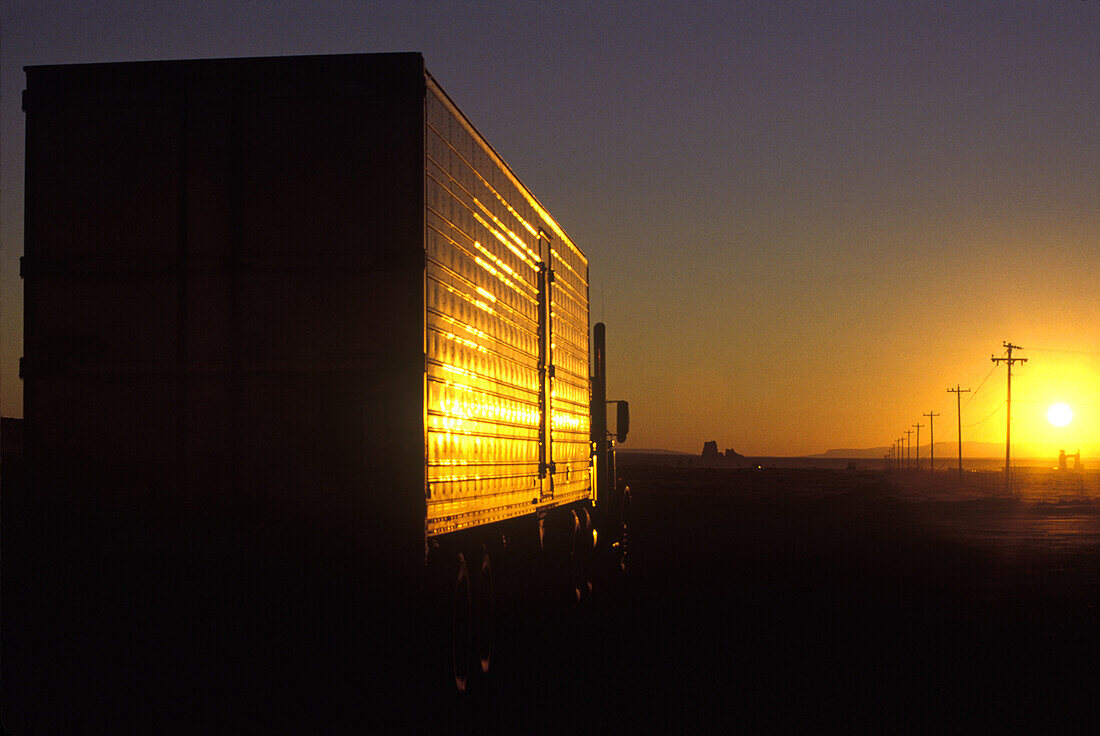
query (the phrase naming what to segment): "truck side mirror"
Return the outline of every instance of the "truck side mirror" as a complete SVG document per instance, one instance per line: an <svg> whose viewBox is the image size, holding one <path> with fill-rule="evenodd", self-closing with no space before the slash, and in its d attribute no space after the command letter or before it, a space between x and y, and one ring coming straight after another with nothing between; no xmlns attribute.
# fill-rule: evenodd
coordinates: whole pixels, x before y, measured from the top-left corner
<svg viewBox="0 0 1100 736"><path fill-rule="evenodd" d="M616 428L616 440L621 443L626 440L629 429L629 405L627 401L617 401Z"/></svg>

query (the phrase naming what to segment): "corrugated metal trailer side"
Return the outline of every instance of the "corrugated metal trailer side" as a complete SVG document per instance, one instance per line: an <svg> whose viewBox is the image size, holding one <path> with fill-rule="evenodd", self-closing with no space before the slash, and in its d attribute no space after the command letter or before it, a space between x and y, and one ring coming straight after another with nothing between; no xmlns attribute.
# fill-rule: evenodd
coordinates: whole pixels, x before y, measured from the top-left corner
<svg viewBox="0 0 1100 736"><path fill-rule="evenodd" d="M432 535L533 513L537 510L586 499L591 494L587 259L433 80L429 76L425 104L425 136L428 455L427 530Z"/></svg>
<svg viewBox="0 0 1100 736"><path fill-rule="evenodd" d="M544 527L562 521L548 536L577 566L594 485L589 409L588 260L425 70L420 54L359 55L28 67L25 258L25 486L3 490L2 511L4 718L19 733L161 728L167 707L192 726L201 713L272 713L311 688L322 689L326 702L363 705L365 692L393 681L392 663L438 643L409 609L428 600L417 586L436 575L443 580L446 616L458 615L462 593L475 620L492 607L492 555L514 554L525 534L545 569ZM462 682L476 656L455 649L453 679ZM481 632L478 648L485 669L490 645Z"/></svg>

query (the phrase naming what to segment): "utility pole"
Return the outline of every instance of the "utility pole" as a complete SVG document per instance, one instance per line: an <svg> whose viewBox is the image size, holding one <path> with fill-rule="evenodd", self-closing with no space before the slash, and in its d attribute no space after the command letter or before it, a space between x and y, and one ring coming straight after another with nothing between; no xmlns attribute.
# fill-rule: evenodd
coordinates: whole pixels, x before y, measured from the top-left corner
<svg viewBox="0 0 1100 736"><path fill-rule="evenodd" d="M906 470L910 470L910 453L911 445L910 436L914 430L908 429L904 433L906 436Z"/></svg>
<svg viewBox="0 0 1100 736"><path fill-rule="evenodd" d="M919 459L919 430L923 425L918 422L918 423L914 425L916 428L916 449L915 458L916 472L919 473L920 466Z"/></svg>
<svg viewBox="0 0 1100 736"><path fill-rule="evenodd" d="M971 389L962 389L958 383L955 389L948 388L947 391L952 392L957 394L958 437L958 469L959 479L961 483L963 470L962 467L962 449L961 426L961 393L971 391Z"/></svg>
<svg viewBox="0 0 1100 736"><path fill-rule="evenodd" d="M1011 427L1011 369L1014 362L1026 363L1028 358L1012 358L1013 349L1023 349L1019 346L1016 346L1004 340L1003 344L1007 352L1006 357L991 356L992 363L1006 362L1007 371L1006 429L1006 455L1005 470L1006 492L1011 493L1010 449Z"/></svg>
<svg viewBox="0 0 1100 736"><path fill-rule="evenodd" d="M930 459L930 471L934 476L934 432L933 427L934 417L939 415L939 413L929 412L922 415L929 418Z"/></svg>

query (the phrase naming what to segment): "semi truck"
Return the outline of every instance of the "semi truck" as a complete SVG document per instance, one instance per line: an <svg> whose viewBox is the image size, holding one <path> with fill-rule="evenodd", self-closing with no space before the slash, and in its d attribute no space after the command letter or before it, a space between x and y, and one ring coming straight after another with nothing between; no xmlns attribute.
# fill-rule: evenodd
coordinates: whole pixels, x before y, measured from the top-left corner
<svg viewBox="0 0 1100 736"><path fill-rule="evenodd" d="M503 595L536 589L535 601L586 598L603 562L613 572L624 565L629 494L614 471L614 445L626 439L627 403L607 401L604 325L590 327L588 259L427 71L420 53L398 53L36 66L27 68L24 287L24 457L19 480L2 489L4 722L15 733L163 732L178 728L243 733L267 718L286 725L294 714L317 724L406 686L458 698L492 670ZM614 435L608 425L608 404L616 404Z"/></svg>

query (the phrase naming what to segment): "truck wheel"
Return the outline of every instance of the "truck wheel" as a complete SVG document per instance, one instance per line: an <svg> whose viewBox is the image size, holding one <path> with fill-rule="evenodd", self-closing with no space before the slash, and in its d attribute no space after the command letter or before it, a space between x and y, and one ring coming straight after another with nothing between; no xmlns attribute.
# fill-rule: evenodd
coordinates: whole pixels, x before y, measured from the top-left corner
<svg viewBox="0 0 1100 736"><path fill-rule="evenodd" d="M629 534L630 506L631 496L629 487L624 487L619 516L618 541L614 542L612 546L614 553L614 561L618 568L619 573L625 572L627 567L627 558L629 547Z"/></svg>
<svg viewBox="0 0 1100 736"><path fill-rule="evenodd" d="M561 537L554 516L538 519L538 545L534 576L533 599L540 609L544 603L555 601L554 594L563 583L561 571L560 548Z"/></svg>
<svg viewBox="0 0 1100 736"><path fill-rule="evenodd" d="M581 523L577 511L573 510L570 514L572 532L569 551L569 563L570 579L573 590L573 604L579 603L582 596L582 589L583 567L580 559L583 552L581 537Z"/></svg>
<svg viewBox="0 0 1100 736"><path fill-rule="evenodd" d="M454 685L458 692L464 692L468 685L472 655L471 587L465 556L459 552L455 565L451 614L451 660Z"/></svg>
<svg viewBox="0 0 1100 736"><path fill-rule="evenodd" d="M489 673L493 649L495 624L494 596L495 597L493 572L488 548L483 543L480 548L481 558L477 574L476 595L477 648L482 675Z"/></svg>
<svg viewBox="0 0 1100 736"><path fill-rule="evenodd" d="M592 591L591 572L591 563L594 546L594 539L590 513L582 506L575 514L578 520L575 530L573 546L575 577L574 575L576 596L578 601L588 598Z"/></svg>

